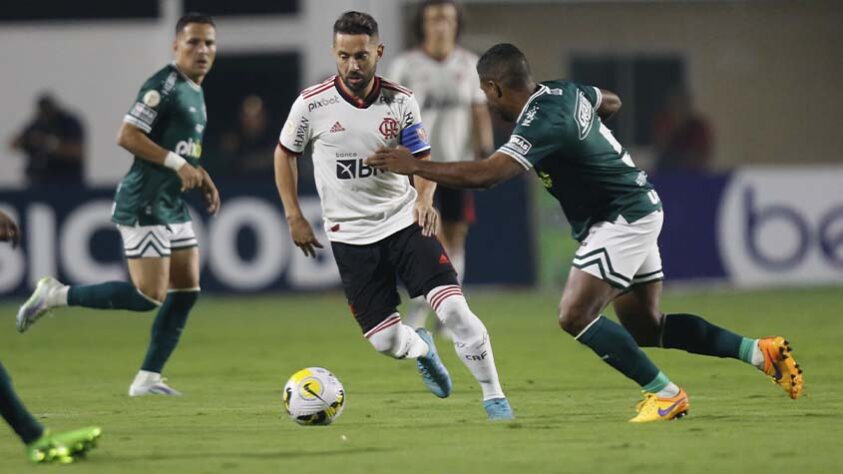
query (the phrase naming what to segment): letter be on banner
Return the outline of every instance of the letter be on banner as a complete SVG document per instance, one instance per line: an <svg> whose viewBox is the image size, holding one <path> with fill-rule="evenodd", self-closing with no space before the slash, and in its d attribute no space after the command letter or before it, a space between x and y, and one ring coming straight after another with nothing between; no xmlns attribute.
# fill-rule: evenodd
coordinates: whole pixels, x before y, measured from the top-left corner
<svg viewBox="0 0 843 474"><path fill-rule="evenodd" d="M843 166L780 167L744 168L734 173L722 196L717 219L717 241L723 264L730 281L741 287L764 287L790 285L840 284L843 280L843 196L838 191L843 188Z"/></svg>
<svg viewBox="0 0 843 474"><path fill-rule="evenodd" d="M811 238L810 232L807 224L796 210L780 205L768 205L764 207L758 206L755 197L756 190L748 186L744 191L743 207L745 215L744 222L746 223L745 240L749 254L758 265L775 270L787 270L799 264L804 258L807 252ZM796 240L790 249L781 245L773 249L765 250L761 248L760 237L767 226L778 228L773 230L779 234L790 233L794 236L788 240Z"/></svg>

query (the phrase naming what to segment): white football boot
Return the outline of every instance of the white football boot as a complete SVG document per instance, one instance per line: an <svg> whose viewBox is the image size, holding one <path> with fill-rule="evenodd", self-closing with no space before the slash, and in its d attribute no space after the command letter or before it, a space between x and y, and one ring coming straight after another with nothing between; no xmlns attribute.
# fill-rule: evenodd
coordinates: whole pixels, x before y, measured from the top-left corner
<svg viewBox="0 0 843 474"><path fill-rule="evenodd" d="M154 394L155 395L176 396L180 396L183 394L169 386L165 383L166 379L161 376L161 374L144 370L140 370L136 376L128 391L129 397L135 397Z"/></svg>
<svg viewBox="0 0 843 474"><path fill-rule="evenodd" d="M66 290L66 286L54 278L50 277L44 277L38 281L36 288L30 297L20 308L16 317L16 327L18 332L22 333L29 329L34 323L50 311L52 307L57 306L56 301L59 293Z"/></svg>

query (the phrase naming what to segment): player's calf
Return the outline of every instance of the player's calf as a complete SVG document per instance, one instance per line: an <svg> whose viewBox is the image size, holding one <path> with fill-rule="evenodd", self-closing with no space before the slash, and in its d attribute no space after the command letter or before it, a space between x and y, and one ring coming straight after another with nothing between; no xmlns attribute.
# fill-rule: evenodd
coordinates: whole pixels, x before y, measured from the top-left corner
<svg viewBox="0 0 843 474"><path fill-rule="evenodd" d="M512 419L514 416L500 384L491 343L486 327L482 322L470 309L460 287L456 285L445 285L433 289L427 294L428 301L442 323L452 334L456 353L472 374L480 385L483 395L484 407L490 419Z"/></svg>

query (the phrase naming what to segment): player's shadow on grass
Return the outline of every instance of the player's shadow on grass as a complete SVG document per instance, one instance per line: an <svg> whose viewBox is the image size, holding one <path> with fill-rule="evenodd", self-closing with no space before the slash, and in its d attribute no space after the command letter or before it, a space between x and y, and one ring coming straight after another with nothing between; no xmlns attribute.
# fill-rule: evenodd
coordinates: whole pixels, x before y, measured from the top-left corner
<svg viewBox="0 0 843 474"><path fill-rule="evenodd" d="M216 459L289 459L319 456L340 456L352 454L365 454L394 451L394 450L381 447L362 447L356 448L325 450L302 450L249 452L245 451L231 452L187 452L179 453L155 452L154 457L155 461L164 460ZM143 455L113 456L112 459L126 461L149 461L150 454Z"/></svg>

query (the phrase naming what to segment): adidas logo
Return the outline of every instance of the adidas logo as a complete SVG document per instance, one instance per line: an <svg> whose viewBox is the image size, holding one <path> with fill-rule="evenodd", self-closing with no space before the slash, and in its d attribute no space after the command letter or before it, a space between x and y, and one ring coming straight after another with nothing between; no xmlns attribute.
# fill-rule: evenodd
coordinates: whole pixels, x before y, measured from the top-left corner
<svg viewBox="0 0 843 474"><path fill-rule="evenodd" d="M330 133L333 133L345 131L346 130L338 121L330 128Z"/></svg>

